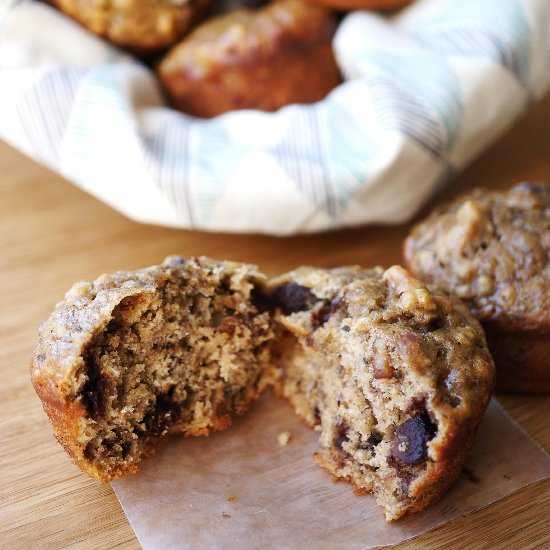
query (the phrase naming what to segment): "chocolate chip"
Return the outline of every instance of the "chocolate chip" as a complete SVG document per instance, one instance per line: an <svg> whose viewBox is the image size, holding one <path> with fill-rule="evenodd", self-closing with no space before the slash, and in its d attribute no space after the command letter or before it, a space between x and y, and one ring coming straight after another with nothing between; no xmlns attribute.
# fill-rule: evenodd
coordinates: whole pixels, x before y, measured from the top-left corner
<svg viewBox="0 0 550 550"><path fill-rule="evenodd" d="M91 348L84 351L83 356L85 367L85 371L87 379L81 391L81 402L87 413L92 419L97 420L103 416L105 412L105 405L107 390L107 380L102 376L101 369Z"/></svg>
<svg viewBox="0 0 550 550"><path fill-rule="evenodd" d="M272 294L272 302L275 307L279 307L285 315L289 315L293 313L310 309L317 300L317 299L310 289L293 282L280 285Z"/></svg>
<svg viewBox="0 0 550 550"><path fill-rule="evenodd" d="M393 457L402 463L408 465L414 465L419 463L426 459L427 453L427 442L431 440L435 435L437 427L430 421L428 414L425 412L417 416L410 418L395 428L395 439L392 446L392 453Z"/></svg>
<svg viewBox="0 0 550 550"><path fill-rule="evenodd" d="M342 328L342 330L346 332L350 332L351 328L347 325L343 325Z"/></svg>
<svg viewBox="0 0 550 550"><path fill-rule="evenodd" d="M174 388L171 388L167 393L157 395L154 408L146 413L143 418L143 422L147 435L157 437L161 435L165 435L169 427L178 420L177 410L177 406L174 402L173 396Z"/></svg>

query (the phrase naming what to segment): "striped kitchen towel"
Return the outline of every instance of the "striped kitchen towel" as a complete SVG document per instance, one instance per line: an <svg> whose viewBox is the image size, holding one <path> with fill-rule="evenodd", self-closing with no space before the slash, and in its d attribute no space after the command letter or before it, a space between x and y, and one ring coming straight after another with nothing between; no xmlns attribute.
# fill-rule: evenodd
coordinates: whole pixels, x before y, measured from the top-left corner
<svg viewBox="0 0 550 550"><path fill-rule="evenodd" d="M289 234L378 222L397 223L409 219L448 176L463 167L498 136L534 101L550 89L550 0L420 0L392 18L356 11L344 17L334 40L334 50L346 81L318 104L288 106L275 113L237 111L204 121L167 108L151 70L92 35L49 7L29 0L4 0L0 8L0 137L135 220L177 227L220 231Z"/></svg>

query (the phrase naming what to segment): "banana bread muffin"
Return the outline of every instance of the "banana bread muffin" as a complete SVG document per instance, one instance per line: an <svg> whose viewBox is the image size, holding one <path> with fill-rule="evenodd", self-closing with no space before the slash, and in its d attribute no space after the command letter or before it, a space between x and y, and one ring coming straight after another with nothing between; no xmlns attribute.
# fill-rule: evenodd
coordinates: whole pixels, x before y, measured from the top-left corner
<svg viewBox="0 0 550 550"><path fill-rule="evenodd" d="M279 325L274 357L280 368L279 390L291 402L299 416L312 426L318 426L322 450L315 455L316 462L336 477L349 481L360 491L373 492L389 521L420 510L439 498L459 474L473 444L478 426L491 397L494 377L494 366L480 325L459 300L414 279L402 267L394 266L387 270L350 267L329 270L302 268L270 282L271 296Z"/></svg>
<svg viewBox="0 0 550 550"><path fill-rule="evenodd" d="M340 82L340 75L332 52L331 41L336 28L336 21L326 9L297 0L280 0L257 10L240 9L206 21L166 55L159 67L159 78L169 99L176 108L193 115L208 118L236 109L256 109L274 111L285 105L293 103L310 103L320 100Z"/></svg>
<svg viewBox="0 0 550 550"><path fill-rule="evenodd" d="M160 266L102 276L93 282L83 282L75 284L41 328L31 370L33 384L53 425L55 435L79 467L93 477L106 481L137 471L138 462L153 452L162 438L171 432L194 436L226 428L231 422L231 414L243 412L265 387L269 361L269 345L272 335L269 313L259 311L254 300L255 287L264 279L253 266L228 262L217 262L204 258L185 261L173 256Z"/></svg>
<svg viewBox="0 0 550 550"><path fill-rule="evenodd" d="M119 46L143 53L165 49L173 45L189 30L195 21L211 4L213 0L103 0L99 2L95 0L48 0L54 5L94 33Z"/></svg>
<svg viewBox="0 0 550 550"><path fill-rule="evenodd" d="M489 345L497 366L497 387L502 390L524 392L550 392L550 186L539 183L519 183L507 191L491 191L479 189L435 210L427 219L414 227L405 243L404 254L411 271L420 278L457 294L483 324Z"/></svg>

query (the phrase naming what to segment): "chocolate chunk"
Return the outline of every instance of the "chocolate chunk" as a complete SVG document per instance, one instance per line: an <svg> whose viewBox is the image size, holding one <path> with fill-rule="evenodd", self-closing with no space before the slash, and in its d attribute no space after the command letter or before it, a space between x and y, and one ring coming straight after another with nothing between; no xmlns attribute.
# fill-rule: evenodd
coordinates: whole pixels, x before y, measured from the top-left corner
<svg viewBox="0 0 550 550"><path fill-rule="evenodd" d="M103 416L105 411L105 404L107 389L107 384L105 379L101 373L100 367L96 360L92 351L86 350L83 355L87 379L81 391L81 402L90 418L97 420Z"/></svg>
<svg viewBox="0 0 550 550"><path fill-rule="evenodd" d="M435 436L434 425L431 423L427 414L423 414L409 419L396 427L395 432L395 439L392 446L392 455L400 462L407 465L414 465L419 463L426 459L427 453L427 442Z"/></svg>
<svg viewBox="0 0 550 550"><path fill-rule="evenodd" d="M282 285L275 290L272 295L272 302L275 307L279 307L285 315L289 315L293 313L310 309L317 300L317 299L310 289L294 282L290 282Z"/></svg>
<svg viewBox="0 0 550 550"><path fill-rule="evenodd" d="M156 396L156 400L155 407L144 415L143 422L148 435L156 437L165 434L170 426L177 420L176 407L174 403L172 393L173 395L174 387L170 391L165 394L160 394Z"/></svg>

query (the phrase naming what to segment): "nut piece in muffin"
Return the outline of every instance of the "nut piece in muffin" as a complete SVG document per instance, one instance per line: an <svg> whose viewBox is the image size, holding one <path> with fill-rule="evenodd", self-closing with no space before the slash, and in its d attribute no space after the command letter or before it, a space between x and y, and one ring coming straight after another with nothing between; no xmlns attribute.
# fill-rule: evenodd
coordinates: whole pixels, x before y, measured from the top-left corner
<svg viewBox="0 0 550 550"><path fill-rule="evenodd" d="M428 218L415 226L405 242L404 253L408 266L416 276L458 295L482 323L497 367L497 388L506 391L529 392L550 392L550 186L539 183L520 183L506 191L491 191L479 189L435 210Z"/></svg>
<svg viewBox="0 0 550 550"><path fill-rule="evenodd" d="M458 476L473 444L479 423L492 395L494 378L494 366L481 326L458 299L418 281L400 267L365 269L352 266L330 270L302 268L269 282L272 300L280 326L274 353L280 372L279 390L308 424L319 428L321 449L315 456L315 461L335 477L350 481L358 491L373 492L389 521L422 510L440 497Z"/></svg>
<svg viewBox="0 0 550 550"><path fill-rule="evenodd" d="M114 44L141 53L146 53L166 49L173 45L184 35L211 4L213 0L52 0L48 1L94 33L105 38Z"/></svg>
<svg viewBox="0 0 550 550"><path fill-rule="evenodd" d="M231 422L231 414L244 412L265 387L272 332L269 312L260 312L254 300L255 288L265 279L254 266L199 258L186 261L178 257L170 257L160 266L102 276L93 281L75 284L41 328L31 370L33 384L51 421L56 436L79 467L91 476L107 481L136 471L141 460L152 454L162 438L172 432L195 436L226 428Z"/></svg>
<svg viewBox="0 0 550 550"><path fill-rule="evenodd" d="M337 22L326 9L297 0L281 0L256 10L242 9L214 18L202 24L166 55L159 67L159 77L166 93L175 107L192 115L208 118L236 109L255 109L274 111L285 105L293 103L310 103L323 99L340 81L340 74L334 59L331 44Z"/></svg>

